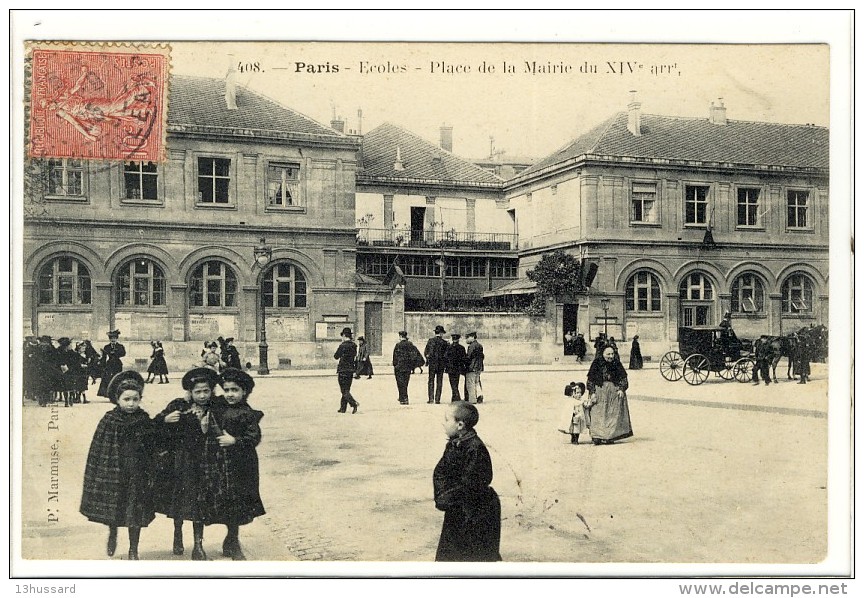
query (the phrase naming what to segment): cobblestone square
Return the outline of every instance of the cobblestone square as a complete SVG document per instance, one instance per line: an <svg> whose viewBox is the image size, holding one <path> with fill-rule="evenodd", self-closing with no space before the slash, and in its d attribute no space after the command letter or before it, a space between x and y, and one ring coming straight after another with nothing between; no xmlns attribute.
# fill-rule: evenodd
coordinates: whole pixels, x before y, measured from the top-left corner
<svg viewBox="0 0 864 598"><path fill-rule="evenodd" d="M700 387L663 381L656 367L630 373L629 401L635 437L610 446L593 446L586 437L576 447L555 428L564 384L584 378L586 368L484 373L485 400L477 430L490 449L502 508L502 557L508 562L667 564L671 563L814 564L825 558L828 544L827 466L828 462L826 366L815 364L812 385L784 381L769 387L710 379ZM433 560L443 515L433 507L431 473L444 448L443 405L426 404L426 375L412 376L409 407L398 405L393 376L382 369L373 379L356 380L352 390L360 405L357 415L337 413L339 397L335 374L296 372L259 378L249 403L266 414L262 422L263 440L258 449L266 515L241 528L241 541L249 561L287 562L335 562L380 561L428 563ZM111 404L99 397L95 403L71 407L24 405L23 413L22 555L24 559L105 560L106 529L78 514L86 452L96 423ZM175 561L170 567L190 566L189 557L171 554L171 521L160 515L142 534L140 554L144 561ZM147 385L143 406L152 417L181 392L177 374L168 385ZM205 547L211 559L221 562L222 525L205 530ZM214 574L229 574L238 564L223 564ZM191 524L185 530L191 546ZM120 546L127 540L121 529Z"/></svg>

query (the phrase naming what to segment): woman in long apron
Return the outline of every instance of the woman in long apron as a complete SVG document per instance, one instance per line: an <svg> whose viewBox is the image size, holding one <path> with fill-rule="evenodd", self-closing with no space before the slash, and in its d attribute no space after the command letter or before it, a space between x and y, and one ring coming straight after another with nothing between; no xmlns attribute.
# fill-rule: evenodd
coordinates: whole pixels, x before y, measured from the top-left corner
<svg viewBox="0 0 864 598"><path fill-rule="evenodd" d="M587 378L587 388L591 396L589 402L592 406L590 410L590 431L594 444L608 444L633 436L626 394L628 383L627 373L620 361L615 358L615 351L611 346L607 346L602 350L602 355L594 360L589 370Z"/></svg>

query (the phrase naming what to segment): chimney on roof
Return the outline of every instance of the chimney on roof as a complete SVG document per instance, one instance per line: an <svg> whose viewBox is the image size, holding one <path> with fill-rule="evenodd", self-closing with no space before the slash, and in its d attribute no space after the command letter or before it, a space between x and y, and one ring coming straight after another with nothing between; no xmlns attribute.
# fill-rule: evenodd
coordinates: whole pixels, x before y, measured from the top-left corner
<svg viewBox="0 0 864 598"><path fill-rule="evenodd" d="M727 125L726 109L722 98L718 98L718 105L715 105L712 100L709 111L709 123L717 125Z"/></svg>
<svg viewBox="0 0 864 598"><path fill-rule="evenodd" d="M238 108L236 98L236 72L234 69L230 69L226 74L225 81L225 96L226 106L228 110L235 110Z"/></svg>
<svg viewBox="0 0 864 598"><path fill-rule="evenodd" d="M332 119L330 124L331 128L341 133L344 133L345 121L340 117Z"/></svg>
<svg viewBox="0 0 864 598"><path fill-rule="evenodd" d="M357 132L355 132L359 135L362 135L362 108L358 108L357 113L358 125Z"/></svg>
<svg viewBox="0 0 864 598"><path fill-rule="evenodd" d="M394 170L399 171L404 171L405 169L404 165L401 158L401 147L397 144L396 153L396 159L393 166Z"/></svg>
<svg viewBox="0 0 864 598"><path fill-rule="evenodd" d="M635 136L641 136L641 103L636 100L636 90L631 90L631 100L628 106L628 131Z"/></svg>
<svg viewBox="0 0 864 598"><path fill-rule="evenodd" d="M440 147L448 152L452 152L453 145L452 138L453 127L444 125L440 126Z"/></svg>

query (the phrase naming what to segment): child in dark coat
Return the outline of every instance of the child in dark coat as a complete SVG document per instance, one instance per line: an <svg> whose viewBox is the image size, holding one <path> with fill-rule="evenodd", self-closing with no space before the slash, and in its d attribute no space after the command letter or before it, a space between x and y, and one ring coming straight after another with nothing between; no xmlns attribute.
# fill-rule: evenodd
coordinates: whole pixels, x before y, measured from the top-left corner
<svg viewBox="0 0 864 598"><path fill-rule="evenodd" d="M457 401L445 412L444 429L449 439L443 455L436 467L433 476L434 495L436 508L445 512L444 520L435 561L500 561L501 510L498 495L490 485L493 475L491 459L486 447L473 428L479 419L478 409L470 403Z"/></svg>
<svg viewBox="0 0 864 598"><path fill-rule="evenodd" d="M151 355L151 361L147 371L148 373L147 383L151 383L155 381L155 376L159 375L159 384L168 383L168 369L163 347L161 341L151 341L152 352Z"/></svg>
<svg viewBox="0 0 864 598"><path fill-rule="evenodd" d="M249 407L247 400L255 385L253 378L248 374L236 368L227 368L222 375L220 383L224 391L224 396L214 399L213 413L217 416L223 435L218 438L218 446L208 442L209 459L224 462L224 476L221 480L224 486L219 491L222 506L219 513L221 521L212 521L227 525L227 534L223 544L223 556L229 556L234 560L245 560L239 541L239 526L248 524L256 517L265 514L259 491L259 468L256 447L261 441L260 421L264 414Z"/></svg>
<svg viewBox="0 0 864 598"><path fill-rule="evenodd" d="M259 422L263 414L248 407L243 400L254 385L250 376L236 369L227 378L219 378L210 368L192 369L183 376L182 385L191 395L191 402L183 398L172 401L156 418L166 443L160 460L163 464L155 484L156 510L175 520L174 554L183 554L182 524L185 519L193 522L194 545L191 560L208 560L202 544L205 525L223 524L228 526L228 535L223 543L223 554L237 560L245 559L239 544L238 528L264 513L258 490L258 463L255 447L260 440ZM213 389L222 380L231 388L231 397L213 397Z"/></svg>
<svg viewBox="0 0 864 598"><path fill-rule="evenodd" d="M207 478L218 474L214 466L210 466L205 459L208 436L215 439L221 431L215 429L216 423L210 413L213 389L218 382L218 375L212 369L202 367L189 370L183 377L181 382L187 396L172 400L154 419L161 443L154 482L155 511L166 515L174 520L173 554L181 556L184 552L182 525L185 520L193 521L194 545L192 560L207 560L203 548L203 535L204 521L209 518L207 483Z"/></svg>
<svg viewBox="0 0 864 598"><path fill-rule="evenodd" d="M150 456L152 452L152 423L147 413L139 408L145 382L138 372L126 371L114 376L107 389L111 401L116 406L102 418L93 436L86 464L80 512L90 520L110 526L106 553L112 557L116 549L118 527L127 527L129 531L129 560L138 560L138 547L141 527L146 527L154 518L150 480Z"/></svg>

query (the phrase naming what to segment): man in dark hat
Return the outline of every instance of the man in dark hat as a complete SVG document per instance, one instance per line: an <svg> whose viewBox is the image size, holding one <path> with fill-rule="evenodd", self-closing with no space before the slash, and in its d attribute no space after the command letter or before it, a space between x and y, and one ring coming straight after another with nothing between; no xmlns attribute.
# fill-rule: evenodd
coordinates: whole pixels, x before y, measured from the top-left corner
<svg viewBox="0 0 864 598"><path fill-rule="evenodd" d="M229 336L228 338L224 339L222 350L222 360L226 363L226 367L238 369L242 370L242 365L239 352L233 344L234 338Z"/></svg>
<svg viewBox="0 0 864 598"><path fill-rule="evenodd" d="M461 336L458 334L451 334L451 342L448 346L444 356L445 366L445 370L448 375L449 382L451 386L451 402L459 401L463 400L460 393L460 377L466 373L466 350L464 346L459 343Z"/></svg>
<svg viewBox="0 0 864 598"><path fill-rule="evenodd" d="M393 364L398 392L398 399L400 404L405 405L409 404L408 387L412 371L416 368L424 365L425 361L422 355L416 347L408 339L408 332L403 330L398 333L400 338L399 342L395 345L393 353Z"/></svg>
<svg viewBox="0 0 864 598"><path fill-rule="evenodd" d="M359 404L353 397L350 391L353 380L357 350L357 345L352 341L353 334L351 328L345 326L340 334L342 340L333 357L338 360L337 369L337 376L341 394L339 413L345 413L349 404L352 406L352 414L357 412Z"/></svg>
<svg viewBox="0 0 864 598"><path fill-rule="evenodd" d="M76 352L71 346L72 340L67 337L61 337L58 341L58 346L56 356L57 363L61 373L61 383L59 391L62 395L65 407L69 407L73 406L73 398L75 386L74 382L79 366L80 361Z"/></svg>
<svg viewBox="0 0 864 598"><path fill-rule="evenodd" d="M113 377L123 370L122 358L127 354L124 346L118 342L120 334L119 330L115 330L108 333L109 343L103 347L102 354L102 365L101 363L102 376L98 392L98 396L109 397L108 392L108 385Z"/></svg>
<svg viewBox="0 0 864 598"><path fill-rule="evenodd" d="M469 332L466 336L468 344L466 352L467 369L466 378L466 399L472 403L483 403L483 391L480 379L481 372L484 371L484 360L485 358L482 344L479 343L476 332Z"/></svg>
<svg viewBox="0 0 864 598"><path fill-rule="evenodd" d="M587 351L587 348L583 333L578 333L576 337L573 342L574 349L574 353L577 358L577 360L581 363L584 358Z"/></svg>
<svg viewBox="0 0 864 598"><path fill-rule="evenodd" d="M437 325L434 331L435 335L428 340L424 351L424 355L428 369L428 403L440 403L442 391L443 377L445 369L445 354L449 344L443 337L447 333L441 325Z"/></svg>

